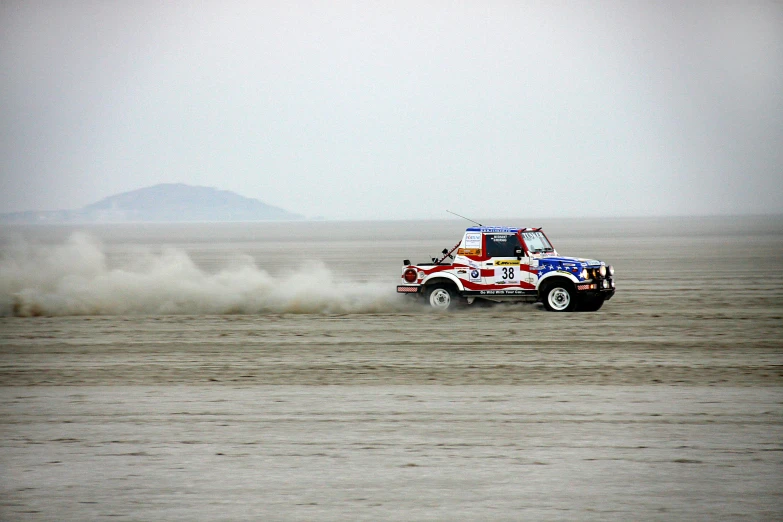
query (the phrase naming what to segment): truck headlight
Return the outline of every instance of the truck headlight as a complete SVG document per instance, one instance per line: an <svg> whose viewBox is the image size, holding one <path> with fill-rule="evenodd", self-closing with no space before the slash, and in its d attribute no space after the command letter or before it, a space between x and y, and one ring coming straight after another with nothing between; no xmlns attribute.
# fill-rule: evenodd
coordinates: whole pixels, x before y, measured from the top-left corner
<svg viewBox="0 0 783 522"><path fill-rule="evenodd" d="M613 266L609 265L607 268L607 271L610 276L614 276L614 271L615 273Z"/></svg>
<svg viewBox="0 0 783 522"><path fill-rule="evenodd" d="M605 277L607 272L607 269L605 265L601 265L599 269L599 273L601 277Z"/></svg>
<svg viewBox="0 0 783 522"><path fill-rule="evenodd" d="M586 269L582 269L582 270L579 275L580 275L580 279L587 279L588 277L588 273Z"/></svg>

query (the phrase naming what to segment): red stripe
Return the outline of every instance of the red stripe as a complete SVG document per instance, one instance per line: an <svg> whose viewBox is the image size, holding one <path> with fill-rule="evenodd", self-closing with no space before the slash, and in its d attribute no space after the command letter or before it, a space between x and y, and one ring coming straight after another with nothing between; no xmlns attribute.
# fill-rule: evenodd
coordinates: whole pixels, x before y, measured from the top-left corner
<svg viewBox="0 0 783 522"><path fill-rule="evenodd" d="M535 289L535 285L522 281L519 285L507 285L485 284L478 283L462 280L462 282L465 288L471 290L488 290L511 289L515 288L530 289Z"/></svg>

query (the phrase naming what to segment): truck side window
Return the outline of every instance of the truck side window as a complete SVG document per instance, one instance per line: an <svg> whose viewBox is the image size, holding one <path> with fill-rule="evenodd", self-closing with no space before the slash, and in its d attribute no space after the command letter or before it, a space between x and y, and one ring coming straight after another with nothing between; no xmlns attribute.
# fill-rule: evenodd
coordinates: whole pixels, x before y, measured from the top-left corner
<svg viewBox="0 0 783 522"><path fill-rule="evenodd" d="M514 251L516 247L522 247L517 236L513 234L485 234L487 254L488 257L516 257Z"/></svg>

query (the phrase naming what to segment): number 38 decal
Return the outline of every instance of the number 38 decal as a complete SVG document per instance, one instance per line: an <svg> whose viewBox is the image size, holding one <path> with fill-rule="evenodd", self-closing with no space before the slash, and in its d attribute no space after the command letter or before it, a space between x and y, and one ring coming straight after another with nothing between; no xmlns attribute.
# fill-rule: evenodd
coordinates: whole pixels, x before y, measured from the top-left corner
<svg viewBox="0 0 783 522"><path fill-rule="evenodd" d="M520 272L518 266L505 266L501 267L495 267L495 284L505 284L520 283Z"/></svg>

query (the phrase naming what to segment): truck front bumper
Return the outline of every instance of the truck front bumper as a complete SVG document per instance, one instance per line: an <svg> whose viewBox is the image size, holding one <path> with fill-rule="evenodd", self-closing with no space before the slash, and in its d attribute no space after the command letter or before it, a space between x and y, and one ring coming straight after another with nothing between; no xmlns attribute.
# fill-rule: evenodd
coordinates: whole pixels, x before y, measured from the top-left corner
<svg viewBox="0 0 783 522"><path fill-rule="evenodd" d="M587 295L601 296L606 300L611 299L615 292L615 282L611 279L601 279L597 280L587 281L576 284L576 290L582 295L588 294Z"/></svg>

